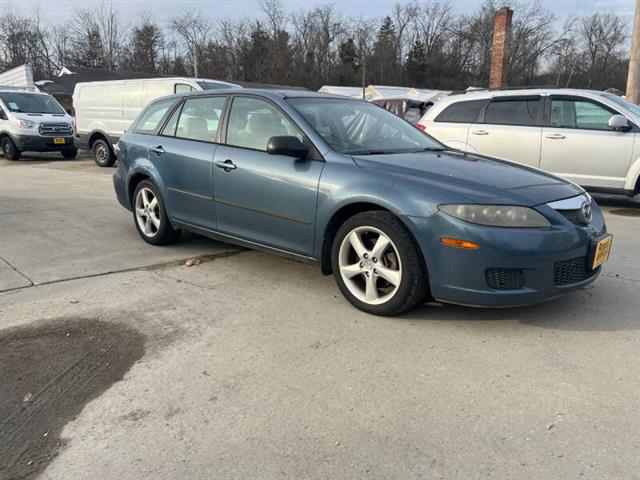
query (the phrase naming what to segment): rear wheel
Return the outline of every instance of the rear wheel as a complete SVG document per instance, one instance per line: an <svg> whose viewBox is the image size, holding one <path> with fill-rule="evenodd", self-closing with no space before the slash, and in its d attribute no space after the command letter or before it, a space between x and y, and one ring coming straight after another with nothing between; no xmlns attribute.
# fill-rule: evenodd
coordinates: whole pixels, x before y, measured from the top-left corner
<svg viewBox="0 0 640 480"><path fill-rule="evenodd" d="M77 155L78 151L78 150L74 148L75 149L64 150L61 152L64 159L75 159Z"/></svg>
<svg viewBox="0 0 640 480"><path fill-rule="evenodd" d="M103 138L99 138L93 142L92 147L93 154L95 163L99 166L104 167L110 167L115 163L116 157L107 141Z"/></svg>
<svg viewBox="0 0 640 480"><path fill-rule="evenodd" d="M16 146L12 140L8 137L4 137L1 142L2 150L4 157L8 159L14 161L20 159L21 153Z"/></svg>
<svg viewBox="0 0 640 480"><path fill-rule="evenodd" d="M349 302L361 310L378 315L395 315L415 306L426 298L428 293L428 285L426 268L423 258L406 228L392 213L381 211L372 211L358 214L346 221L337 232L332 249L332 265L338 287Z"/></svg>
<svg viewBox="0 0 640 480"><path fill-rule="evenodd" d="M146 180L139 183L136 187L134 194L133 211L134 221L138 232L142 239L151 244L158 245L170 243L176 240L179 236L181 232L173 228L168 219L163 202L155 186L152 182Z"/></svg>

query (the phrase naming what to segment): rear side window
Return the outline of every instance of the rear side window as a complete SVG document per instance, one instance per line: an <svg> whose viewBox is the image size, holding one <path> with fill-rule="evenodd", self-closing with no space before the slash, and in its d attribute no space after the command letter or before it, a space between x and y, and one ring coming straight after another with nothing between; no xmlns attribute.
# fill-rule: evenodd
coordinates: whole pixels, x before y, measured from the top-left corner
<svg viewBox="0 0 640 480"><path fill-rule="evenodd" d="M446 108L435 118L434 122L465 123L473 123L476 119L480 111L487 101L484 100L475 100L471 101L463 101L452 104Z"/></svg>
<svg viewBox="0 0 640 480"><path fill-rule="evenodd" d="M210 142L215 142L217 132L220 120L226 99L223 95L216 97L207 97L191 98L186 100L182 108L175 132L176 137L185 139Z"/></svg>
<svg viewBox="0 0 640 480"><path fill-rule="evenodd" d="M485 115L485 124L509 125L524 126L535 126L539 125L539 115L541 111L542 102L540 99L532 100L521 100L493 101L487 107Z"/></svg>
<svg viewBox="0 0 640 480"><path fill-rule="evenodd" d="M156 133L163 119L173 104L173 100L164 100L155 103L145 110L134 124L133 131L137 133L150 134Z"/></svg>

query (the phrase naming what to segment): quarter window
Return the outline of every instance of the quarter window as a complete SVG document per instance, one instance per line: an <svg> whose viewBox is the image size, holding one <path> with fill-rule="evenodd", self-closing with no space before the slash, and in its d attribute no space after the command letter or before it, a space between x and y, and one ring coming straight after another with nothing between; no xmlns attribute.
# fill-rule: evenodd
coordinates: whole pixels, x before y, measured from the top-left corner
<svg viewBox="0 0 640 480"><path fill-rule="evenodd" d="M439 114L434 120L436 122L459 123L473 123L476 119L480 111L486 102L485 100L475 100L471 101L463 101L452 104Z"/></svg>
<svg viewBox="0 0 640 480"><path fill-rule="evenodd" d="M218 127L226 99L226 97L220 96L216 97L203 97L187 99L184 103L175 132L175 136L179 138L202 141L215 142Z"/></svg>
<svg viewBox="0 0 640 480"><path fill-rule="evenodd" d="M610 130L608 123L609 119L615 113L593 102L586 100L558 99L551 99L550 125L553 127L602 130Z"/></svg>
<svg viewBox="0 0 640 480"><path fill-rule="evenodd" d="M246 97L236 97L233 102L227 128L227 145L265 151L269 139L273 136L296 136L301 142L305 141L304 136L300 130L277 109L269 103L258 99Z"/></svg>
<svg viewBox="0 0 640 480"><path fill-rule="evenodd" d="M151 134L155 133L160 125L162 120L173 103L173 100L163 100L165 101L160 101L153 104L139 117L133 129L135 132L147 134Z"/></svg>
<svg viewBox="0 0 640 480"><path fill-rule="evenodd" d="M485 115L485 124L509 125L522 126L537 126L539 123L539 114L542 103L540 99L534 100L521 100L493 101L487 107Z"/></svg>

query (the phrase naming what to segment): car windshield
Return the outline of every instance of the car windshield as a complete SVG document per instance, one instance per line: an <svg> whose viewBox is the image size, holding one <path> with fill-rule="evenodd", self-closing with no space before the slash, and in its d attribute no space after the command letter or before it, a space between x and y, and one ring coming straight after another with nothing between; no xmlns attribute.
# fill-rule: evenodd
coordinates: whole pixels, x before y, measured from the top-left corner
<svg viewBox="0 0 640 480"><path fill-rule="evenodd" d="M367 102L345 99L319 98L291 98L287 100L294 107L326 142L336 151L343 154L368 155L402 153L432 150L443 150L444 146L399 117L376 105Z"/></svg>
<svg viewBox="0 0 640 480"><path fill-rule="evenodd" d="M23 113L56 114L65 114L64 110L60 105L53 97L46 95L23 92L1 92L0 98L8 109L12 112Z"/></svg>
<svg viewBox="0 0 640 480"><path fill-rule="evenodd" d="M625 99L614 94L606 93L601 95L603 96L635 114L640 117L640 106L634 104Z"/></svg>

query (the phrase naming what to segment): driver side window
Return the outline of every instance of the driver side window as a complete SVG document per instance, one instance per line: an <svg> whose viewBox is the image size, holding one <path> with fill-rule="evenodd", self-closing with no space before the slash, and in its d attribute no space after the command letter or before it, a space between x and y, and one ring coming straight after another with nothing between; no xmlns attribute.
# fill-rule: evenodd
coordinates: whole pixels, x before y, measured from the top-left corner
<svg viewBox="0 0 640 480"><path fill-rule="evenodd" d="M584 129L599 130L611 130L608 124L609 120L614 113L607 109L593 102L587 100L569 99L551 99L550 125L554 127Z"/></svg>
<svg viewBox="0 0 640 480"><path fill-rule="evenodd" d="M257 150L266 151L267 143L272 136L294 136L304 143L304 135L297 127L274 106L267 102L259 99L247 97L237 97L233 100L227 128L227 145Z"/></svg>

